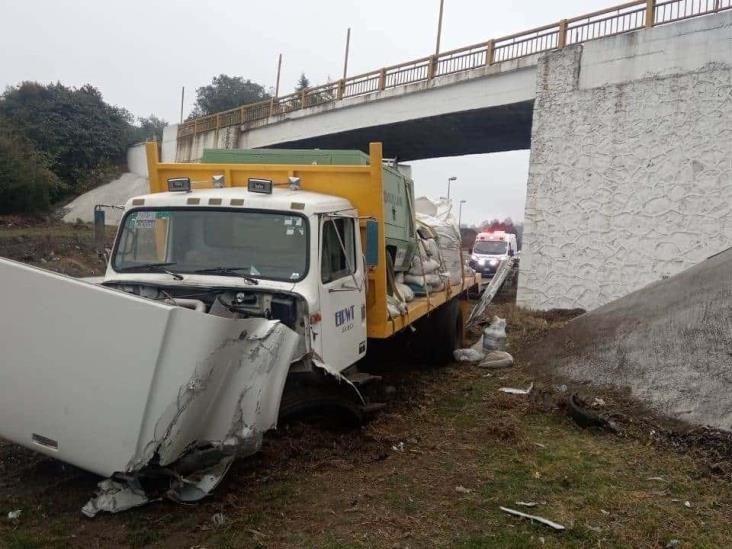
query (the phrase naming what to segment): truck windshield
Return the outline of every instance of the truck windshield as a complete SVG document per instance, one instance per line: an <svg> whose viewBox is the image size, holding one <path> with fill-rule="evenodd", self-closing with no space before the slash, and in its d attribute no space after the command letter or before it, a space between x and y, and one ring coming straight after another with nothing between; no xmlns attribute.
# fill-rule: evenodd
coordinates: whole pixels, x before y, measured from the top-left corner
<svg viewBox="0 0 732 549"><path fill-rule="evenodd" d="M473 252L477 254L491 254L495 255L504 254L506 251L506 241L479 241L474 244Z"/></svg>
<svg viewBox="0 0 732 549"><path fill-rule="evenodd" d="M150 263L171 263L176 273L194 273L206 270L227 276L247 275L251 277L276 280L298 281L305 277L308 267L308 223L304 216L288 213L238 210L170 209L131 210L125 217L111 265L116 271L135 272L138 267L141 273Z"/></svg>

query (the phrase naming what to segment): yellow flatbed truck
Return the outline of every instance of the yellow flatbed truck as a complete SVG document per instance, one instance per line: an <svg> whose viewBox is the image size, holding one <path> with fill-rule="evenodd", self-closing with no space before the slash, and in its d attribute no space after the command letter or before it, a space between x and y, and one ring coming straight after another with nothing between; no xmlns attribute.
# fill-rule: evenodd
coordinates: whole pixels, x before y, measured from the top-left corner
<svg viewBox="0 0 732 549"><path fill-rule="evenodd" d="M279 417L314 407L347 410L356 420L373 407L364 388L375 377L357 370L371 341L387 339L413 325L432 356L447 359L461 340L462 320L458 300L477 280L460 272L458 282L403 303L396 312L388 304L397 297L394 278L408 270L419 244L411 180L383 162L381 144L371 144L369 156L357 151L247 151L233 155L231 162L159 163L157 144L147 144L150 193L128 200L103 281L94 284L0 258L0 298L7 318L0 336L3 360L0 370L0 437L110 478L83 510L89 516L101 511L119 511L163 495L179 501L197 501L215 487L234 458L258 451L264 431L275 428Z"/></svg>

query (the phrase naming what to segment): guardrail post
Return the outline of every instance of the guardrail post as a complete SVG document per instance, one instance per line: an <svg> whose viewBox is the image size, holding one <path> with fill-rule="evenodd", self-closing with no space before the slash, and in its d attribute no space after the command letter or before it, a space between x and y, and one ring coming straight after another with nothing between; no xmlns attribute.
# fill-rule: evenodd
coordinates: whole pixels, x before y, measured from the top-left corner
<svg viewBox="0 0 732 549"><path fill-rule="evenodd" d="M303 110L306 106L307 88L306 88L301 91L301 107Z"/></svg>
<svg viewBox="0 0 732 549"><path fill-rule="evenodd" d="M655 10L656 0L647 0L646 6L645 21L645 27L650 28L654 26L655 20Z"/></svg>
<svg viewBox="0 0 732 549"><path fill-rule="evenodd" d="M485 65L492 65L494 62L495 40L490 40L486 46L486 58Z"/></svg>
<svg viewBox="0 0 732 549"><path fill-rule="evenodd" d="M564 19L559 22L558 39L558 48L565 48L567 41L567 21L568 20Z"/></svg>
<svg viewBox="0 0 732 549"><path fill-rule="evenodd" d="M715 0L714 5L714 12L718 12L720 7L720 0Z"/></svg>
<svg viewBox="0 0 732 549"><path fill-rule="evenodd" d="M339 100L343 98L345 91L345 79L341 79L338 83L337 98Z"/></svg>
<svg viewBox="0 0 732 549"><path fill-rule="evenodd" d="M197 130L198 122L198 118L194 119L193 130L193 134L194 138L196 136L198 132Z"/></svg>
<svg viewBox="0 0 732 549"><path fill-rule="evenodd" d="M434 78L435 75L437 71L437 64L438 58L434 55L430 57L429 61L427 78L430 79Z"/></svg>
<svg viewBox="0 0 732 549"><path fill-rule="evenodd" d="M386 81L386 69L382 68L379 74L379 78L378 89L382 91L385 89Z"/></svg>

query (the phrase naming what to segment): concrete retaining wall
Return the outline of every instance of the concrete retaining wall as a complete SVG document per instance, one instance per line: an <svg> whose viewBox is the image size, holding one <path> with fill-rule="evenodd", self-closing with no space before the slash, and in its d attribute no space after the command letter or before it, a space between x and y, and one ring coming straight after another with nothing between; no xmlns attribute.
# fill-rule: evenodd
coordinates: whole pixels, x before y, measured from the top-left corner
<svg viewBox="0 0 732 549"><path fill-rule="evenodd" d="M539 62L535 105L518 302L523 306L538 309L582 307L592 309L659 279L678 273L732 244L732 13L725 13L597 41L547 54Z"/></svg>
<svg viewBox="0 0 732 549"><path fill-rule="evenodd" d="M126 157L127 161L128 172L144 177L148 177L148 172L145 148L145 143L140 143L130 147L127 151Z"/></svg>

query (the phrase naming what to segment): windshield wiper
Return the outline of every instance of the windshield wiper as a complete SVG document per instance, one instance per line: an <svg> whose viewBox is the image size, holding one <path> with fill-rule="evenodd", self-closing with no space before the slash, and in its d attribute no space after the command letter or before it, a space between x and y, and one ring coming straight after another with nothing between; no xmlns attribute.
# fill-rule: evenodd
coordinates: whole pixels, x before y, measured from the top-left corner
<svg viewBox="0 0 732 549"><path fill-rule="evenodd" d="M161 263L152 263L130 266L117 269L117 272L134 272L138 271L143 272L158 272L170 275L177 280L184 280L183 276L167 269L164 267L175 265L175 262L163 262Z"/></svg>
<svg viewBox="0 0 732 549"><path fill-rule="evenodd" d="M240 272L240 271L250 268L248 267L215 267L213 268L199 269L192 272L199 274L203 274L206 273L223 275L228 276L239 276L251 284L258 285L259 281L255 278Z"/></svg>

